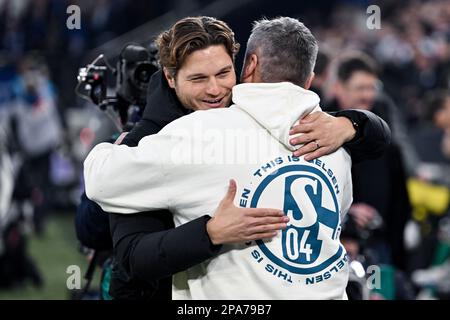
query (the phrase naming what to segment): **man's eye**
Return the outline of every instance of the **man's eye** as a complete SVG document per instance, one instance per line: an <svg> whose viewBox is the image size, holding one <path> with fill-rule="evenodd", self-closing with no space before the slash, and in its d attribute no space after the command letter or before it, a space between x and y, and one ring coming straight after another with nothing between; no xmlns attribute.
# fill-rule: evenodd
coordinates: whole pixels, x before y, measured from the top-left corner
<svg viewBox="0 0 450 320"><path fill-rule="evenodd" d="M191 81L194 82L201 82L205 80L207 78L203 77L200 77L196 78L192 78Z"/></svg>
<svg viewBox="0 0 450 320"><path fill-rule="evenodd" d="M231 72L229 71L224 71L222 72L221 72L217 75L220 77L225 77Z"/></svg>

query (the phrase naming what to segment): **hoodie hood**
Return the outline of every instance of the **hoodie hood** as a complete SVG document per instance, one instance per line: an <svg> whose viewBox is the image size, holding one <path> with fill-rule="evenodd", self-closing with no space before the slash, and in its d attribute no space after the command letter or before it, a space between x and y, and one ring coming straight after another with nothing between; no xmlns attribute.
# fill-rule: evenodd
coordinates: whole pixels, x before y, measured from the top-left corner
<svg viewBox="0 0 450 320"><path fill-rule="evenodd" d="M235 106L248 114L261 126L288 149L294 151L296 148L289 143L289 130L299 119L315 111L321 111L319 104L320 100L319 96L314 92L304 89L289 82L284 82L280 83L246 83L237 85L233 88L232 97Z"/></svg>

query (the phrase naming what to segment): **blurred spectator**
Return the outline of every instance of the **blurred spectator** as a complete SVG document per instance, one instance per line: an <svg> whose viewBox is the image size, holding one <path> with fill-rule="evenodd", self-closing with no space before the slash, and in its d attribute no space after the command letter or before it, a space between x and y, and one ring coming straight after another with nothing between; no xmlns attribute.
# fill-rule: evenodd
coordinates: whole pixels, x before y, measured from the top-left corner
<svg viewBox="0 0 450 320"><path fill-rule="evenodd" d="M374 263L392 265L399 269L405 269L406 254L403 242L404 227L410 216L411 210L406 187L406 172L398 143L405 143L398 138L392 143L383 156L377 159L354 164L352 169L353 191L353 203L349 212L354 218L359 227L371 230L372 236L367 241L367 249L372 251ZM337 83L334 91L336 99L330 103L329 110L337 110L351 108L359 108L371 111L384 119L390 126L393 133L398 125L395 121L394 110L395 106L379 93L377 86L377 77L376 68L372 60L367 56L360 53L346 56L340 60L336 70L337 74ZM394 133L392 139L396 138Z"/></svg>
<svg viewBox="0 0 450 320"><path fill-rule="evenodd" d="M445 185L450 188L450 92L446 90L437 90L429 93L424 103L427 105L425 117L427 122L420 126L413 134L421 159L425 162L419 167L418 174L419 177L428 181Z"/></svg>
<svg viewBox="0 0 450 320"><path fill-rule="evenodd" d="M28 181L31 188L31 195L34 206L34 216L35 229L39 234L43 229L44 217L47 213L50 197L50 155L61 142L62 133L60 121L55 102L55 94L46 73L45 64L34 57L27 57L22 60L20 67L20 75L16 90L17 94L16 102L12 111L13 131L24 160L22 177Z"/></svg>
<svg viewBox="0 0 450 320"><path fill-rule="evenodd" d="M418 156L413 144L408 136L403 117L399 110L392 100L382 89L382 85L378 78L378 67L373 59L369 56L361 52L354 51L343 55L337 62L336 71L336 81L332 90L336 101L329 102L331 108L338 106L339 109L358 108L372 111L386 121L389 125L391 129L394 141L401 150L406 169L409 175L414 175L419 162Z"/></svg>
<svg viewBox="0 0 450 320"><path fill-rule="evenodd" d="M29 225L27 216L32 210L28 200L30 195L21 192L26 186L19 184L18 175L22 162L20 153L14 146L14 141L9 124L11 111L13 112L17 96L14 89L18 79L15 68L4 57L0 55L0 288L14 288L25 284L29 278L36 287L41 286L43 281L38 269L27 251L27 232Z"/></svg>

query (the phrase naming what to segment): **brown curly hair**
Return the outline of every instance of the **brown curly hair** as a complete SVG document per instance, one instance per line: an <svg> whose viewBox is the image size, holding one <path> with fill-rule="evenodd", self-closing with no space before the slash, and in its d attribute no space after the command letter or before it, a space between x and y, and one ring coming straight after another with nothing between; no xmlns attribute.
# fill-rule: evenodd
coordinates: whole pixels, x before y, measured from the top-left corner
<svg viewBox="0 0 450 320"><path fill-rule="evenodd" d="M227 52L234 61L235 56L239 50L240 45L235 41L234 34L228 25L224 22L211 17L203 16L199 17L188 17L180 20L176 23L168 30L160 34L156 40L158 46L161 66L166 68L174 78L181 67L188 55L197 50L201 50L213 45L224 45Z"/></svg>

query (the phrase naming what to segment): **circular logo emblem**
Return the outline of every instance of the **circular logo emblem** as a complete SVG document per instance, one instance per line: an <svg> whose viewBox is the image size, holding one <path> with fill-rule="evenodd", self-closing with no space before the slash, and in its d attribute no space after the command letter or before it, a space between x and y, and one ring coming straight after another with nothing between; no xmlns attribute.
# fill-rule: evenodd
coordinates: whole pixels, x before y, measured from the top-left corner
<svg viewBox="0 0 450 320"><path fill-rule="evenodd" d="M286 229L282 230L282 236L266 242L259 240L257 243L262 252L274 263L294 273L301 274L312 274L322 270L340 258L343 250L338 239L340 228L340 212L335 189L324 173L317 168L306 165L288 165L265 177L256 189L251 199L250 207L273 207L274 201L278 201L277 206L281 208L290 219Z"/></svg>

